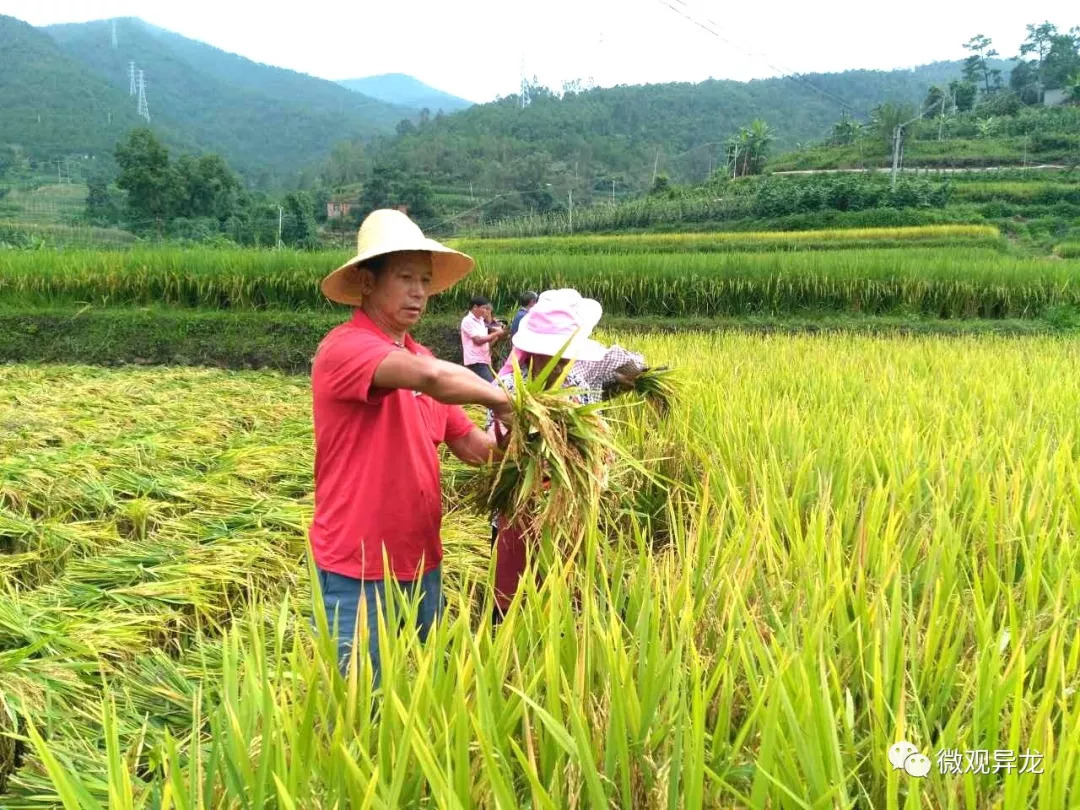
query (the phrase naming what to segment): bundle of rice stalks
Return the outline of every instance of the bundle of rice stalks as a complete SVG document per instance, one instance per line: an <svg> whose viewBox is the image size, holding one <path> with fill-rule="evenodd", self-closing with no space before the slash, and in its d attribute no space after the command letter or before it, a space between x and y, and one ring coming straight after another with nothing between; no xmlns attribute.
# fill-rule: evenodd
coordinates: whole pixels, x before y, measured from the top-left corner
<svg viewBox="0 0 1080 810"><path fill-rule="evenodd" d="M524 380L519 370L515 370L515 386L511 395L512 427L503 458L497 463L480 468L466 483L467 500L483 514L497 513L532 532L544 524L557 524L568 536L576 537L605 485L607 469L616 456L624 456L602 416L602 403L580 405L576 400L578 390L561 387L567 373L555 374L556 358L532 379Z"/></svg>
<svg viewBox="0 0 1080 810"><path fill-rule="evenodd" d="M678 400L680 396L680 389L678 379L671 368L665 366L644 369L634 380L634 391L653 406L660 415L666 415Z"/></svg>

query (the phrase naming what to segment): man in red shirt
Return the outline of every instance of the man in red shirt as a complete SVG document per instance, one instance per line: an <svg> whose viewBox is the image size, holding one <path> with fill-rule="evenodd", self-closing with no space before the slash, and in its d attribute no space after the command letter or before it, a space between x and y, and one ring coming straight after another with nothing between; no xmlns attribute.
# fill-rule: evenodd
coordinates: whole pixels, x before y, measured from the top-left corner
<svg viewBox="0 0 1080 810"><path fill-rule="evenodd" d="M363 628L357 632L358 616L366 616L368 649L377 686L381 675L377 617L386 615L385 571L410 595L420 594L417 630L423 640L442 610L440 525L442 515L438 446L441 442L466 463L483 464L497 451L493 439L473 424L460 406L474 402L508 415L508 395L462 366L438 360L407 333L422 315L429 295L446 289L473 269L473 259L425 237L403 212L379 209L365 219L358 234L358 255L323 280L322 291L331 300L354 307L353 319L333 329L320 344L313 362L312 378L315 437L315 512L310 538L328 623L337 620L339 665L347 667L354 637L363 639Z"/></svg>

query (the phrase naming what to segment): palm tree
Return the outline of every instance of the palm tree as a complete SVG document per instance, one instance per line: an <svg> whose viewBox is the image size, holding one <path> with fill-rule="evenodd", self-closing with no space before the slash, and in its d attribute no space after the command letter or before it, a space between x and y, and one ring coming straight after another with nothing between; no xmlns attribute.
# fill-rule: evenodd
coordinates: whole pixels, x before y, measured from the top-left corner
<svg viewBox="0 0 1080 810"><path fill-rule="evenodd" d="M734 177L761 173L766 162L768 149L774 138L774 131L764 120L756 119L747 127L740 128L739 132L730 139L727 144L728 162Z"/></svg>

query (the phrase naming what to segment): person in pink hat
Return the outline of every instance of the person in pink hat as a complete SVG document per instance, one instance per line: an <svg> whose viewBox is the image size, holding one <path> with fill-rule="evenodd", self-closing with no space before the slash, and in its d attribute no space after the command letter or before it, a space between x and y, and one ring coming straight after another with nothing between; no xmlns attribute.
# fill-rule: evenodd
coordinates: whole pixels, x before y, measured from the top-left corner
<svg viewBox="0 0 1080 810"><path fill-rule="evenodd" d="M575 289L562 289L544 292L522 320L512 340L513 352L494 383L503 387L512 395L515 388L513 366L516 359L523 380L540 371L555 356L563 352L556 372L561 373L567 363L575 363L564 379L563 386L581 390L574 398L580 405L600 401L601 393L578 371L577 363L600 362L608 351L604 345L589 337L602 316L602 305L595 300L583 298ZM501 515L496 515L492 522L492 542L495 559L495 622L501 620L513 598L526 565L528 538L520 526L512 525ZM505 425L489 410L486 428L494 437L500 438Z"/></svg>

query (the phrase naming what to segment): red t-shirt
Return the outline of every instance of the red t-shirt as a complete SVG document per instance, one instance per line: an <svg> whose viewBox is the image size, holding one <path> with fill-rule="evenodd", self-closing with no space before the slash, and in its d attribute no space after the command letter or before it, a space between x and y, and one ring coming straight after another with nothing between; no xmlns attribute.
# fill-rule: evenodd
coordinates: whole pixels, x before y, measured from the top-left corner
<svg viewBox="0 0 1080 810"><path fill-rule="evenodd" d="M315 516L309 533L316 564L322 569L358 579L384 579L383 549L395 578L409 581L439 566L442 556L440 533L442 509L437 445L464 436L475 427L461 407L445 405L413 390L372 388L375 369L391 351L402 350L361 311L357 309L352 320L333 329L322 341L313 361L312 377L315 442ZM431 352L406 335L403 348L417 355L432 356Z"/></svg>

